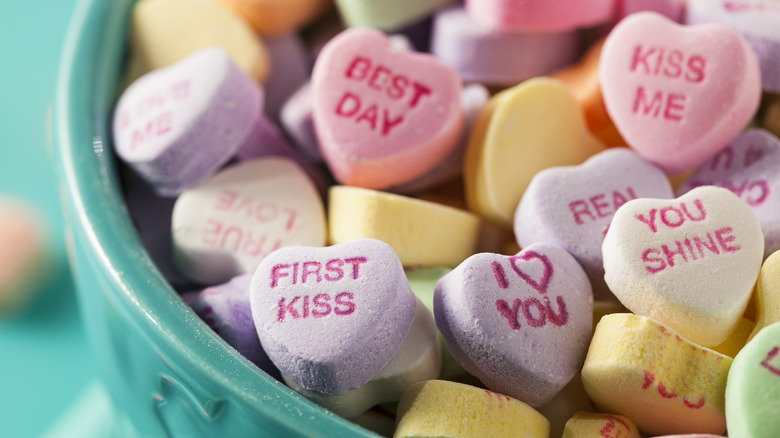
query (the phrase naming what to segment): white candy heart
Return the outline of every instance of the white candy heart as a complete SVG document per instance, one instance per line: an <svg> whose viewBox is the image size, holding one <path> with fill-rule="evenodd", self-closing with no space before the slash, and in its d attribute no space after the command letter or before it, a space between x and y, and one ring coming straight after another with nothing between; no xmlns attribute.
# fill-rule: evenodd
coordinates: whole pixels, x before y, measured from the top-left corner
<svg viewBox="0 0 780 438"><path fill-rule="evenodd" d="M628 309L637 314L653 318L668 325L688 339L705 347L718 345L730 335L745 310L762 263L764 240L758 220L748 205L729 190L712 186L701 186L674 200L641 198L630 201L619 208L613 219L602 246L606 282L612 291Z"/></svg>

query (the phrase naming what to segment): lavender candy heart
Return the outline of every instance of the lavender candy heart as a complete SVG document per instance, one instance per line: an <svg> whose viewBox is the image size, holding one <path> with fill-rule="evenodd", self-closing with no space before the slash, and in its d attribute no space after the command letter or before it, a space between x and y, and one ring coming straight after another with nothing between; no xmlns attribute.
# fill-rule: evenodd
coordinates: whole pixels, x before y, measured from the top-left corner
<svg viewBox="0 0 780 438"><path fill-rule="evenodd" d="M780 140L767 131L760 129L752 129L742 134L714 157L702 164L678 191L678 197L698 186L713 185L729 189L749 205L758 218L765 240L764 259L780 248Z"/></svg>
<svg viewBox="0 0 780 438"><path fill-rule="evenodd" d="M211 176L234 155L250 132L263 107L263 90L234 64L227 52L218 47L210 47L199 51L170 66L150 72L133 82L124 92L118 102L112 124L117 155L147 181L159 195L173 197Z"/></svg>
<svg viewBox="0 0 780 438"><path fill-rule="evenodd" d="M313 100L311 84L308 82L303 85L288 98L281 109L280 116L280 123L285 132L292 140L300 151L302 152L310 159L317 162L323 162L322 154L316 134L313 119Z"/></svg>
<svg viewBox="0 0 780 438"><path fill-rule="evenodd" d="M700 0L687 0L686 11L686 24L718 23L730 28L742 36L753 49L758 57L761 70L761 79L764 90L776 93L780 92L780 31L780 4L776 0L724 1Z"/></svg>
<svg viewBox="0 0 780 438"><path fill-rule="evenodd" d="M562 247L574 256L589 276L596 296L602 298L612 297L605 282L602 253L602 242L615 211L623 204L632 199L643 197L670 199L674 193L663 170L626 148L613 148L597 154L579 166L562 166L545 169L534 176L515 211L514 230L517 242L522 247L541 242L553 243Z"/></svg>
<svg viewBox="0 0 780 438"><path fill-rule="evenodd" d="M273 68L270 76L264 85L266 93L264 111L266 115L273 120L278 122L281 109L288 98L300 87L307 82L311 73L312 61L309 53L302 39L295 32L278 36L265 36L263 39L269 54Z"/></svg>
<svg viewBox="0 0 780 438"><path fill-rule="evenodd" d="M514 85L526 79L542 75L571 64L577 59L579 47L579 38L577 32L573 31L560 33L536 34L502 33L494 32L476 22L462 6L454 6L439 11L434 18L431 42L431 53L458 71L465 82L477 82L494 85Z"/></svg>
<svg viewBox="0 0 780 438"><path fill-rule="evenodd" d="M551 244L533 244L512 257L486 253L473 255L439 281L434 294L434 314L437 325L452 355L469 372L478 378L491 390L514 397L533 406L541 406L553 398L571 379L583 364L592 332L593 298L588 278L575 259L563 249Z"/></svg>
<svg viewBox="0 0 780 438"><path fill-rule="evenodd" d="M263 349L258 338L251 312L249 293L252 274L246 274L234 278L226 283L206 288L198 292L189 293L184 299L187 303L200 318L232 347L260 368L277 379L282 377Z"/></svg>
<svg viewBox="0 0 780 438"><path fill-rule="evenodd" d="M267 256L255 271L251 286L251 308L259 338L266 352L282 374L302 388L327 394L343 394L368 382L389 362L401 345L412 324L416 303L399 259L390 246L376 239L358 239L346 243L320 248L298 246L281 248Z"/></svg>

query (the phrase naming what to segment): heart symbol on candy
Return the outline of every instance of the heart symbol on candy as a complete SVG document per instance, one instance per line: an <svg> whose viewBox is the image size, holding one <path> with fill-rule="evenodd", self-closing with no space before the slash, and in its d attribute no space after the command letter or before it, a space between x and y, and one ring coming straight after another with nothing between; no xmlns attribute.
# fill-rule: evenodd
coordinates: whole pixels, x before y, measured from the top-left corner
<svg viewBox="0 0 780 438"><path fill-rule="evenodd" d="M462 129L464 116L460 98L462 83L457 72L432 56L400 50L392 46L387 36L378 31L365 28L350 28L337 35L322 50L312 72L313 112L317 135L323 155L335 178L342 184L374 189L380 189L410 181L436 166L456 145Z"/></svg>
<svg viewBox="0 0 780 438"><path fill-rule="evenodd" d="M632 200L620 207L615 214L602 246L606 283L617 298L635 314L649 317L668 325L682 336L704 347L718 346L729 336L738 323L748 303L763 260L764 240L759 221L749 206L728 189L703 185L676 199L659 199L643 198Z"/></svg>
<svg viewBox="0 0 780 438"><path fill-rule="evenodd" d="M606 39L600 61L600 80L607 109L619 131L634 150L674 175L698 165L715 154L737 135L752 118L758 108L761 95L760 67L754 51L737 33L721 25L713 24L682 26L656 13L644 12L630 15L616 26Z"/></svg>
<svg viewBox="0 0 780 438"><path fill-rule="evenodd" d="M410 329L416 308L416 300L407 280L400 261L389 245L376 239L358 239L324 248L297 246L281 248L267 256L255 271L250 288L251 309L258 336L265 351L283 375L305 389L326 394L343 394L368 382L387 364L399 348Z"/></svg>
<svg viewBox="0 0 780 438"><path fill-rule="evenodd" d="M556 395L571 379L583 363L592 331L593 297L587 276L573 257L560 247L547 243L533 244L513 257L487 253L473 255L439 280L434 291L434 314L437 325L453 357L468 371L477 377L491 390L514 397L533 406L540 406Z"/></svg>

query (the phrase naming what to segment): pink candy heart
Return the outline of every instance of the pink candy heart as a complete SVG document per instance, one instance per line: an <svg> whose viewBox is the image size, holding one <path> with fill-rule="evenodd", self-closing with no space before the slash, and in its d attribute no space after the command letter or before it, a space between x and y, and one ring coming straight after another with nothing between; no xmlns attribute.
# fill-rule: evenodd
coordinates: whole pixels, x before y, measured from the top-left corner
<svg viewBox="0 0 780 438"><path fill-rule="evenodd" d="M336 179L343 184L378 189L407 182L432 168L456 146L463 124L463 111L460 103L461 81L456 71L431 56L394 49L385 35L372 29L354 28L342 32L324 47L315 65L312 77L315 125L322 152Z"/></svg>
<svg viewBox="0 0 780 438"><path fill-rule="evenodd" d="M736 33L721 25L681 26L656 13L644 12L631 15L619 23L606 39L600 62L600 80L608 113L627 142L641 155L672 173L678 173L698 165L715 154L737 136L757 110L761 93L761 82L758 60L749 45Z"/></svg>

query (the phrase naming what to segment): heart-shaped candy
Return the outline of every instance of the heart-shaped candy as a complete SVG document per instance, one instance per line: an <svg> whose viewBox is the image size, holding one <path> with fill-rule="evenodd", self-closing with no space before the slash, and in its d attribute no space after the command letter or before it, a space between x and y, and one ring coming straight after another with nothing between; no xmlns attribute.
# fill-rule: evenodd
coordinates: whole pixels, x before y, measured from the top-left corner
<svg viewBox="0 0 780 438"><path fill-rule="evenodd" d="M604 273L601 248L604 236L616 210L628 201L640 197L673 198L672 189L663 171L626 148L613 148L596 155L579 166L553 167L542 171L535 175L519 204L515 214L514 227L515 236L521 248L535 243L548 242L561 246L572 254L583 267L591 280L596 295L608 297L609 291L603 279Z"/></svg>
<svg viewBox="0 0 780 438"><path fill-rule="evenodd" d="M728 146L712 158L701 165L679 189L677 194L682 194L695 187L703 185L715 185L729 189L736 194L752 208L762 226L765 242L764 258L780 249L780 176L777 171L780 167L780 141L770 133L759 129L753 129L742 134Z"/></svg>
<svg viewBox="0 0 780 438"><path fill-rule="evenodd" d="M726 387L726 415L729 437L748 437L767 438L776 436L780 425L780 418L777 414L777 401L780 397L780 336L780 323L776 323L762 329L737 355L729 372Z"/></svg>
<svg viewBox="0 0 780 438"><path fill-rule="evenodd" d="M175 263L186 276L206 284L216 284L241 274L252 273L266 255L281 247L295 245L321 246L325 244L326 232L324 208L315 187L300 167L288 158L275 157L249 159L225 169L204 183L182 193L177 200L172 213L171 224Z"/></svg>
<svg viewBox="0 0 780 438"><path fill-rule="evenodd" d="M491 29L502 32L539 33L544 33L566 31L607 22L612 18L615 11L615 0L466 0L466 6L470 14L478 21Z"/></svg>
<svg viewBox="0 0 780 438"><path fill-rule="evenodd" d="M719 23L736 31L750 44L758 57L761 68L761 74L764 90L776 93L780 92L780 64L777 60L780 55L780 34L778 30L780 23L780 4L774 0L750 0L722 1L700 0L687 0L686 9L686 23L690 25L706 23Z"/></svg>
<svg viewBox="0 0 780 438"><path fill-rule="evenodd" d="M726 339L738 323L747 305L763 259L764 240L758 220L749 206L728 189L703 185L674 200L642 198L630 201L617 209L602 246L606 283L617 298L634 313L652 318L666 324L691 341L705 347L716 346Z"/></svg>
<svg viewBox="0 0 780 438"><path fill-rule="evenodd" d="M512 257L488 253L475 254L439 280L434 295L434 313L437 325L453 357L468 371L477 377L490 389L519 399L533 406L539 406L550 400L571 380L583 362L592 330L593 300L590 284L583 270L572 256L558 246L545 243L532 245Z"/></svg>
<svg viewBox="0 0 780 438"><path fill-rule="evenodd" d="M325 46L318 57L312 76L315 124L322 153L335 178L343 184L379 189L403 183L421 175L438 164L456 145L463 125L463 112L460 101L462 82L457 72L431 56L394 48L387 37L379 31L363 28L351 28L340 33Z"/></svg>
<svg viewBox="0 0 780 438"><path fill-rule="evenodd" d="M122 95L117 105L113 123L113 131L117 154L152 186L159 195L173 196L214 174L240 147L248 136L261 112L263 101L262 89L240 70L222 48L213 47L199 51L175 64L149 73L135 81Z"/></svg>
<svg viewBox="0 0 780 438"><path fill-rule="evenodd" d="M483 109L473 129L466 153L464 172L465 191L470 210L491 221L508 227L512 226L514 212L525 190L535 174L548 167L579 164L605 148L587 129L582 111L571 93L560 81L547 78L533 78L494 96Z"/></svg>
<svg viewBox="0 0 780 438"><path fill-rule="evenodd" d="M701 163L712 156L738 135L757 110L761 93L759 64L754 52L738 34L721 25L682 26L654 12L643 12L631 15L619 23L607 37L600 60L600 79L606 107L616 126L630 146L641 155L672 173L680 173Z"/></svg>
<svg viewBox="0 0 780 438"><path fill-rule="evenodd" d="M286 247L274 252L263 260L253 276L250 296L253 317L260 340L268 355L284 376L302 388L327 394L343 394L368 382L384 367L400 347L411 326L417 303L407 281L401 264L390 246L375 239L359 239L325 248L303 247Z"/></svg>

